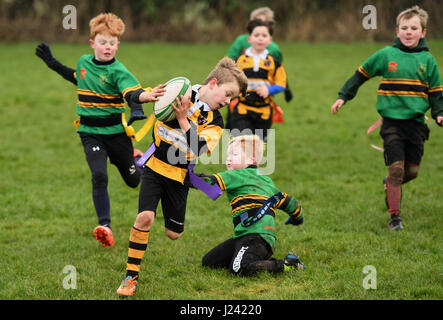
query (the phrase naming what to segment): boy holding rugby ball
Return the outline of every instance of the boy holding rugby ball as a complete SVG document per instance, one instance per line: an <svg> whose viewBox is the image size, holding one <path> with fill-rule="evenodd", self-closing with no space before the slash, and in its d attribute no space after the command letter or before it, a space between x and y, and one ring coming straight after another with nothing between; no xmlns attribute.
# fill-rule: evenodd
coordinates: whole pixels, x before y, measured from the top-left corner
<svg viewBox="0 0 443 320"><path fill-rule="evenodd" d="M213 150L221 138L223 126L223 118L218 110L230 103L231 99L246 91L247 85L247 80L243 72L237 67L232 59L225 57L219 61L215 68L208 76L202 85L193 85L191 97L187 99L180 97L173 106L175 110L175 119L165 122L157 120L153 128L153 145L154 151L144 165L144 170L142 175L139 199L139 212L130 233L126 278L122 282L117 291L118 296L132 296L137 288L141 262L148 245L149 233L155 220L158 203L161 199L166 237L172 240L179 239L183 233L184 228L187 198L190 185L189 170L188 166L202 154Z"/></svg>

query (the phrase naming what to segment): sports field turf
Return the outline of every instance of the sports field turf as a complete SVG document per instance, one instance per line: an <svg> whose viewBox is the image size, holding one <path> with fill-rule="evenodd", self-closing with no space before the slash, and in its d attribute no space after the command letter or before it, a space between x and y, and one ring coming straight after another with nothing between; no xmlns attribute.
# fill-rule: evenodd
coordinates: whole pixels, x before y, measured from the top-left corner
<svg viewBox="0 0 443 320"><path fill-rule="evenodd" d="M190 190L185 231L180 241L166 239L160 210L151 233L147 252L143 260L139 289L134 299L386 299L442 299L443 249L442 235L443 187L443 128L439 128L432 119L428 122L431 132L418 178L403 187L402 215L405 229L398 232L390 231L387 225L389 216L385 207L382 180L386 173L381 153L369 147L369 143L381 145L377 131L366 137L366 129L378 119L375 107L378 79L369 80L360 90L356 99L347 104L336 116L331 115L330 108L342 84L369 55L385 45L380 43L332 44L282 43L281 47L294 99L290 104L285 103L282 94L276 99L284 111L284 123L275 125L275 170L271 176L279 188L299 199L305 210L305 223L298 227L283 225L287 215L281 211L277 216L278 246L274 257L281 258L291 249L299 254L308 269L277 275L261 274L254 278L233 277L226 271L201 268L201 258L211 248L232 235L230 208L225 195L214 202L196 190ZM35 43L0 44L0 81L2 124L0 128L0 299L117 299L115 292L125 274L129 232L137 213L138 189L127 188L114 166L109 166L109 189L115 245L104 249L91 235L97 222L92 202L90 176L80 141L74 129L76 92L75 87L47 68L34 54ZM117 56L144 86L154 86L182 74L195 83L201 82L227 50L229 44L209 45L160 44L131 44L123 41ZM53 44L51 48L55 56L65 64L73 67L81 54L90 52L88 45ZM365 289L363 268L370 265L376 268L376 289ZM443 74L443 41L428 41ZM73 273L62 273L67 265L76 269L76 289L64 289L64 279ZM197 171L211 173L224 170L224 164L197 165ZM151 141L150 135L134 146L145 151ZM152 105L143 107L148 114Z"/></svg>

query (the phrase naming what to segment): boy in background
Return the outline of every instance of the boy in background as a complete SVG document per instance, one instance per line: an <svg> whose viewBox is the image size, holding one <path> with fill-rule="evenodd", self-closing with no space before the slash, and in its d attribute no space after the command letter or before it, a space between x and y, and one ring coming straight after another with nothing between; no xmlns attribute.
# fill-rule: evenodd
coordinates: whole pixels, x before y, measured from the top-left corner
<svg viewBox="0 0 443 320"><path fill-rule="evenodd" d="M235 60L237 58L241 55L245 53L246 49L250 47L250 44L248 40L249 34L245 33L236 38L226 54L229 57ZM251 11L249 21L256 20L261 20L270 23L273 27L275 23L274 16L274 12L268 7L260 7ZM279 61L283 63L283 57L279 47L273 40L267 47L269 54Z"/></svg>
<svg viewBox="0 0 443 320"><path fill-rule="evenodd" d="M190 184L189 167L201 154L211 152L218 143L221 137L223 128L223 119L218 109L230 104L231 99L246 91L247 85L247 80L243 72L239 70L232 59L226 57L221 59L202 84L193 85L190 100L182 98L174 106L176 118L170 121L164 122L157 120L153 129L154 151L145 164L141 180L139 200L139 212L130 233L126 276L117 291L118 296L132 296L137 288L141 262L147 248L149 239L149 234L154 222L159 201L161 200L166 236L173 241L179 239L183 233L184 229L187 198Z"/></svg>
<svg viewBox="0 0 443 320"><path fill-rule="evenodd" d="M132 188L136 188L140 181L140 173L136 168L134 160L135 152L130 138L126 135L121 116L125 109L124 98L131 107L131 116L128 123L145 118L141 103L157 101L159 96L164 94L163 84L157 87L149 93L142 89L138 81L115 56L120 44L120 38L126 28L122 20L112 13L106 13L94 17L90 22L90 45L95 54L87 54L80 57L75 70L63 65L53 57L48 46L41 43L36 49L36 54L51 68L67 80L77 85L78 98L77 103L77 113L80 117L78 131L92 176L92 197L99 224L94 230L93 235L104 247L112 246L114 242L111 226L110 201L108 191L107 159L117 167L125 183Z"/></svg>
<svg viewBox="0 0 443 320"><path fill-rule="evenodd" d="M260 20L253 20L248 23L249 42L251 46L236 60L237 66L244 72L248 79L248 89L246 95L239 97L238 103L233 109L230 115L230 125L229 129L242 131L246 129L251 129L253 134L259 134L259 130L263 132L263 140L267 142L267 132L270 128L272 124L272 117L273 109L271 105L273 96L285 90L286 84L286 73L282 64L268 53L267 47L272 40L273 29L271 23ZM231 134L236 135L235 131Z"/></svg>
<svg viewBox="0 0 443 320"><path fill-rule="evenodd" d="M397 17L396 37L393 45L380 50L366 60L340 90L338 100L331 106L331 113L336 114L341 107L355 96L359 87L370 78L381 75L382 80L378 90L377 109L383 120L380 132L384 145L384 157L385 163L388 168L388 176L384 180L387 203L390 215L389 227L393 230L402 230L403 226L400 216L400 207L402 195L401 185L417 177L419 167L424 151L424 144L429 136L429 128L424 122L424 113L431 108L431 115L436 121L439 126L443 126L443 110L442 83L438 67L434 58L430 53L425 39L428 14L417 6L402 11Z"/></svg>
<svg viewBox="0 0 443 320"><path fill-rule="evenodd" d="M248 40L249 36L248 32L240 35L236 38L226 54L229 57L235 60L247 50L251 46ZM253 10L250 14L249 21L256 20L261 20L267 22L269 22L272 27L275 25L274 14L273 10L268 7L260 7ZM283 56L278 44L273 41L267 47L268 53L281 63L283 63ZM289 84L287 80L286 87L284 93L286 102L291 102L293 95L289 87ZM278 114L275 121L282 121L282 112L280 108L276 106L276 110ZM230 120L231 108L228 108L227 121L226 127L230 129Z"/></svg>
<svg viewBox="0 0 443 320"><path fill-rule="evenodd" d="M271 178L259 173L258 164L263 156L264 142L256 135L245 135L233 138L228 145L226 165L227 171L212 175L200 175L227 192L228 199L232 208L232 216L234 227L234 236L213 248L202 258L202 265L215 268L227 268L232 274L247 276L254 275L259 271L267 271L273 273L277 273L293 269L304 269L305 267L298 257L291 252L282 260L271 258L276 246L276 240L275 209L281 209L289 215L286 224L300 225L304 221L302 207L295 198L279 191L274 184Z"/></svg>

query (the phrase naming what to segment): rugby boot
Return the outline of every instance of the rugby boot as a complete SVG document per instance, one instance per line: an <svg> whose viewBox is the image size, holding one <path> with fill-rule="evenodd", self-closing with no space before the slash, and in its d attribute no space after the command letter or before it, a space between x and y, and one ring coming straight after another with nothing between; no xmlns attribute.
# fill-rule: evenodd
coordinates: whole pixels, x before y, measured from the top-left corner
<svg viewBox="0 0 443 320"><path fill-rule="evenodd" d="M111 228L107 226L104 226L100 225L95 228L93 234L95 239L101 243L104 247L109 247L113 245L114 243L113 234Z"/></svg>

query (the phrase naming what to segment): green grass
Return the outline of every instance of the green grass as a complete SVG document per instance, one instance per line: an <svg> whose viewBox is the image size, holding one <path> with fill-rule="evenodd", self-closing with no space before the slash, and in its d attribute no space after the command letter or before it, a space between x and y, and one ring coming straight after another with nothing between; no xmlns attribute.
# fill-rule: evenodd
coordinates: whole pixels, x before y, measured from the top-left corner
<svg viewBox="0 0 443 320"><path fill-rule="evenodd" d="M280 258L293 248L309 268L304 271L272 275L264 273L254 278L236 278L223 271L201 268L201 258L211 248L232 235L230 209L225 196L214 202L196 190L191 190L188 202L185 233L179 241L170 241L164 234L163 219L160 212L151 231L149 248L142 263L141 281L136 299L442 299L442 185L443 130L430 120L431 136L425 147L425 152L418 179L403 187L403 217L405 230L393 233L387 226L389 217L385 207L382 179L386 172L381 153L370 148L369 143L381 144L376 131L367 138L364 131L379 118L375 108L378 80L371 80L361 88L356 99L345 106L337 116L331 116L330 109L342 84L366 58L385 44L335 44L282 43L285 62L294 100L286 105L281 94L276 100L284 110L285 123L276 125L276 171L271 175L279 188L300 200L305 210L305 224L299 227L285 226L285 213L277 214L278 244L275 257ZM117 299L115 292L125 274L129 232L137 212L138 190L126 187L114 166L109 166L109 186L115 243L112 248L102 248L91 235L97 223L91 197L90 175L79 139L74 129L76 93L73 86L48 69L34 54L35 43L0 44L1 129L0 176L0 299ZM136 76L144 86L154 86L178 75L185 75L194 83L201 82L227 50L228 45L131 44L123 42L117 56ZM87 45L56 44L51 47L55 56L67 65L74 66L79 56L90 51ZM77 289L68 291L63 288L63 267L73 265L77 271ZM377 271L377 290L365 290L362 285L365 265L373 265ZM443 41L429 41L439 65L443 66ZM224 170L223 164L198 165L198 171L213 172ZM150 137L134 145L144 151L149 146Z"/></svg>

